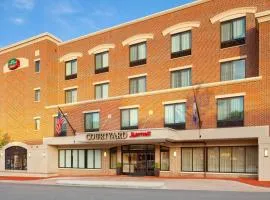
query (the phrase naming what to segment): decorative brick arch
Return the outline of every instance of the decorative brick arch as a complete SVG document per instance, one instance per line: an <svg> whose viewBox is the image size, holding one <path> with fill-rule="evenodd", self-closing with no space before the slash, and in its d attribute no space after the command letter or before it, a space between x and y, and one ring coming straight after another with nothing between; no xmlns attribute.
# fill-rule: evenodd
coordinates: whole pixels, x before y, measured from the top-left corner
<svg viewBox="0 0 270 200"><path fill-rule="evenodd" d="M88 52L89 55L95 54L107 51L109 51L109 49L111 49L115 48L115 44L100 44L102 45L95 46L95 47L90 49Z"/></svg>
<svg viewBox="0 0 270 200"><path fill-rule="evenodd" d="M162 31L163 36L166 36L168 34L173 34L182 32L190 30L193 28L197 28L200 27L200 22L198 21L189 21L187 22L183 22L169 27Z"/></svg>
<svg viewBox="0 0 270 200"><path fill-rule="evenodd" d="M66 54L58 59L60 60L58 61L63 62L70 61L71 60L79 58L77 57L81 57L84 55L82 53L78 52L74 52Z"/></svg>

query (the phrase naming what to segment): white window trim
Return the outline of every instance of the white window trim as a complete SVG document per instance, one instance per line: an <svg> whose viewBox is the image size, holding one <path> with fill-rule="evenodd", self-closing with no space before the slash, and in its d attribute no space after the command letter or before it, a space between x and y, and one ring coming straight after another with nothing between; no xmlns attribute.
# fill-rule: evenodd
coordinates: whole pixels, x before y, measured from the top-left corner
<svg viewBox="0 0 270 200"><path fill-rule="evenodd" d="M122 42L122 44L123 46L137 44L143 42L144 42L150 39L154 39L154 35L151 33L147 33L149 34L141 34L135 35L131 37L128 38Z"/></svg>
<svg viewBox="0 0 270 200"><path fill-rule="evenodd" d="M33 89L34 91L38 90L42 90L40 89L42 88L38 87Z"/></svg>
<svg viewBox="0 0 270 200"><path fill-rule="evenodd" d="M79 59L78 58L83 56L83 54L79 52L73 52L71 53L65 54L65 55L59 58L59 62L65 62L70 61L75 59Z"/></svg>
<svg viewBox="0 0 270 200"><path fill-rule="evenodd" d="M171 34L170 35L179 33L191 30L194 28L196 28L200 27L200 22L198 21L190 21L186 22L183 22L169 27L162 31L163 36L166 36L167 34Z"/></svg>
<svg viewBox="0 0 270 200"><path fill-rule="evenodd" d="M68 87L62 89L65 91L67 90L78 89L78 86L71 86L73 87Z"/></svg>
<svg viewBox="0 0 270 200"><path fill-rule="evenodd" d="M34 53L35 57L41 56L40 55L40 50L38 49L37 50L36 49Z"/></svg>
<svg viewBox="0 0 270 200"><path fill-rule="evenodd" d="M89 55L96 54L108 51L111 49L114 49L115 48L115 44L102 44L97 46L96 46L90 49L88 52Z"/></svg>
<svg viewBox="0 0 270 200"><path fill-rule="evenodd" d="M35 116L37 117L33 117L34 120L38 119L42 119L41 118L40 116Z"/></svg>
<svg viewBox="0 0 270 200"><path fill-rule="evenodd" d="M143 77L147 76L147 73L143 73L145 74L140 74L136 75L128 76L128 79L139 78L139 77Z"/></svg>
<svg viewBox="0 0 270 200"><path fill-rule="evenodd" d="M219 63L222 63L232 61L244 59L248 58L247 57L247 55L244 55L242 56L233 57L229 58L221 59L220 58Z"/></svg>
<svg viewBox="0 0 270 200"><path fill-rule="evenodd" d="M42 60L39 58L35 59L34 58L34 62Z"/></svg>
<svg viewBox="0 0 270 200"><path fill-rule="evenodd" d="M52 116L53 118L58 116L58 114L53 114ZM64 112L64 116L67 116L69 114L65 113Z"/></svg>
<svg viewBox="0 0 270 200"><path fill-rule="evenodd" d="M175 104L186 103L187 101L187 99L181 99L183 100L178 100L170 101L162 102L162 105L166 105Z"/></svg>
<svg viewBox="0 0 270 200"><path fill-rule="evenodd" d="M169 69L170 72L182 70L187 69L191 69L192 67L192 65L186 65L188 66L184 66L172 68Z"/></svg>
<svg viewBox="0 0 270 200"><path fill-rule="evenodd" d="M94 86L104 84L110 83L110 81L108 80L104 80L106 81L101 81L92 83Z"/></svg>
<svg viewBox="0 0 270 200"><path fill-rule="evenodd" d="M85 111L81 112L84 114L91 113L98 113L96 112L100 113L100 109L98 109L96 110Z"/></svg>
<svg viewBox="0 0 270 200"><path fill-rule="evenodd" d="M244 96L247 94L244 92L242 93L237 93L231 94L219 95L215 96L215 99L221 99L235 97L239 97Z"/></svg>
<svg viewBox="0 0 270 200"><path fill-rule="evenodd" d="M138 108L141 106L137 105L130 105L132 106L127 106L119 107L120 110L129 109Z"/></svg>
<svg viewBox="0 0 270 200"><path fill-rule="evenodd" d="M218 14L210 19L211 23L213 24L217 22L222 22L234 19L241 17L246 16L247 13L250 13L255 14L257 10L257 7L239 7L241 8L236 8L228 10L224 12Z"/></svg>

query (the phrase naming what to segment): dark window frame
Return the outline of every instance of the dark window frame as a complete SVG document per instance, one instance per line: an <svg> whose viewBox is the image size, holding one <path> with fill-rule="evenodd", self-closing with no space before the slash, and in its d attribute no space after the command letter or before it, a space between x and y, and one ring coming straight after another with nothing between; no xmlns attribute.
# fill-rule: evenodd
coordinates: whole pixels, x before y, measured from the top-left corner
<svg viewBox="0 0 270 200"><path fill-rule="evenodd" d="M168 104L164 105L164 127L170 128L178 130L185 130L186 128L186 111L185 114L185 123L175 123L176 108L175 110L176 105L183 105L181 104L185 105L185 112L186 110L186 103L175 103L171 104ZM175 108L173 109L174 115L174 123L170 123L166 124L166 106L172 106Z"/></svg>
<svg viewBox="0 0 270 200"><path fill-rule="evenodd" d="M139 76L141 77L130 78L129 81L129 94L134 94L143 93L147 91L147 76ZM139 87L139 81L140 79L144 79L145 81L145 90L144 92L140 92L138 91ZM137 89L135 93L131 93L131 82L134 81L136 82L136 89Z"/></svg>
<svg viewBox="0 0 270 200"><path fill-rule="evenodd" d="M208 147L181 147L181 172L204 172L206 171L205 167L206 169L206 164L207 160L204 159L206 159L205 156L206 148ZM203 165L204 166L202 171L194 171L194 168L193 170L194 166L193 164L194 158L193 160L194 156L194 149L196 148L203 149L204 154ZM192 165L192 170L188 170L188 171L183 170L183 149L192 149L192 163L191 167Z"/></svg>
<svg viewBox="0 0 270 200"><path fill-rule="evenodd" d="M139 42L141 43L137 43L129 46L129 59L130 67L133 67L141 65L147 64L147 47L147 42ZM136 47L137 54L137 58L139 54L139 50L138 46L142 44L145 44L145 55L146 53L145 57L146 57L145 59L139 59L132 61L131 60L131 49L132 47Z"/></svg>
<svg viewBox="0 0 270 200"><path fill-rule="evenodd" d="M120 120L121 120L120 122L121 130L127 130L138 129L139 125L139 109L137 108L130 108L126 109L121 109L120 112ZM137 119L138 123L137 126L130 126L130 111L133 110L137 110ZM125 127L122 125L122 120L123 116L122 112L127 110L129 111L128 120L129 126Z"/></svg>
<svg viewBox="0 0 270 200"><path fill-rule="evenodd" d="M34 102L40 102L41 100L41 89L35 89L34 92ZM37 95L39 98L40 99L36 99ZM38 93L40 94L37 94Z"/></svg>
<svg viewBox="0 0 270 200"><path fill-rule="evenodd" d="M108 72L109 72L109 51L104 51L106 52L103 52L95 54L95 74L103 73ZM104 68L103 63L103 56L106 54L108 54L108 66L105 66ZM102 67L98 69L97 68L97 56L101 56L102 60L101 58L101 63Z"/></svg>
<svg viewBox="0 0 270 200"><path fill-rule="evenodd" d="M78 60L77 59L73 59L73 60L66 61L65 64L65 80L67 80L76 79L77 77L78 69ZM71 66L71 75L67 75L66 72L67 74L67 63L71 63L70 68ZM72 71L72 65L75 61L76 62L77 68L76 72L77 71L76 73L74 73Z"/></svg>
<svg viewBox="0 0 270 200"><path fill-rule="evenodd" d="M223 22L221 22L220 27L220 37L221 45L221 49L223 49L227 48L241 45L246 44L247 26L246 28L247 24L246 21L246 17L242 17L238 18L230 20ZM241 20L239 19L244 19L245 23L245 37L241 38L234 39L233 36L233 22L237 20ZM225 24L230 24L231 26L232 33L231 31L231 33L232 39L228 41L223 41L222 43L222 25L224 25Z"/></svg>
<svg viewBox="0 0 270 200"><path fill-rule="evenodd" d="M110 148L110 169L116 169L117 167L117 147L113 147L115 148ZM112 163L111 160L112 162L111 157L112 153L116 153L116 167L114 167L116 168L112 167Z"/></svg>
<svg viewBox="0 0 270 200"><path fill-rule="evenodd" d="M183 69L172 71L170 73L170 82L171 88L179 88L192 86L192 69L190 68L186 68L188 69ZM175 73L179 73L180 72L181 73L186 71L190 71L190 84L187 86L182 86L182 85L179 87L173 87L173 74ZM182 78L181 81L182 83Z"/></svg>
<svg viewBox="0 0 270 200"><path fill-rule="evenodd" d="M186 31L177 33L171 35L171 59L182 57L188 56L192 55L192 31L190 30ZM181 36L181 35L186 33L190 33L190 49L182 50L181 50L177 52L172 52L172 38L176 36ZM181 41L180 39L180 43L181 45Z"/></svg>
<svg viewBox="0 0 270 200"><path fill-rule="evenodd" d="M67 93L70 92L77 91L77 97L75 98L78 98L78 92L77 88L75 88L71 89L65 90L65 104L73 103L77 103L75 102L67 102Z"/></svg>
<svg viewBox="0 0 270 200"><path fill-rule="evenodd" d="M109 82L105 82L107 83L103 83L94 85L94 95L96 100L99 99L104 99L109 98L109 86ZM108 94L107 95L108 97L105 98L103 95L103 88L104 90L103 86L105 85L108 85ZM96 89L97 87L101 87L101 98L97 98L97 94Z"/></svg>
<svg viewBox="0 0 270 200"><path fill-rule="evenodd" d="M220 63L220 81L231 81L229 80L222 80L222 64L228 63L232 63L236 61L239 61L244 60L245 62L245 79L247 76L247 59L245 58L243 58L241 59L229 61L224 62ZM233 80L240 80L238 79L230 79Z"/></svg>
<svg viewBox="0 0 270 200"><path fill-rule="evenodd" d="M92 112L88 113L84 113L84 128L85 132L95 132L100 130L100 114L99 112ZM99 116L99 128L95 129L93 128L91 129L87 129L86 126L86 119L87 115L92 115L92 119L93 119L93 115L96 114L98 114ZM91 124L92 122L92 128L94 123L92 120Z"/></svg>
<svg viewBox="0 0 270 200"><path fill-rule="evenodd" d="M41 69L40 66L41 68L41 64L40 60L36 60L35 63L35 73L40 73ZM37 71L37 69L38 69L38 70Z"/></svg>

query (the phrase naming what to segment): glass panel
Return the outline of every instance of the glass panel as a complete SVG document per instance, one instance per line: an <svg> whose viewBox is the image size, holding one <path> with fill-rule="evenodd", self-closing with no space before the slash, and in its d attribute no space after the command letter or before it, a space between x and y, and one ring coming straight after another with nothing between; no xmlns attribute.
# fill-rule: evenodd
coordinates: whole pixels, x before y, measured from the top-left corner
<svg viewBox="0 0 270 200"><path fill-rule="evenodd" d="M233 39L245 38L243 37L245 37L245 30L246 32L245 28L246 30L245 25L245 19L238 19L234 21L233 22Z"/></svg>
<svg viewBox="0 0 270 200"><path fill-rule="evenodd" d="M129 162L129 153L125 153L121 154L123 155L123 173L129 173L129 165L130 167Z"/></svg>
<svg viewBox="0 0 270 200"><path fill-rule="evenodd" d="M78 150L72 150L72 160L73 168L78 168Z"/></svg>
<svg viewBox="0 0 270 200"><path fill-rule="evenodd" d="M87 113L86 115L85 113L85 127L87 130L91 130L93 128L92 125L92 114L91 113Z"/></svg>
<svg viewBox="0 0 270 200"><path fill-rule="evenodd" d="M77 102L77 90L72 90L71 92L72 98L71 102L73 102L71 103Z"/></svg>
<svg viewBox="0 0 270 200"><path fill-rule="evenodd" d="M219 100L218 101L218 120L227 120L228 114L228 101L221 99Z"/></svg>
<svg viewBox="0 0 270 200"><path fill-rule="evenodd" d="M222 63L221 66L221 80L224 81L229 80L233 80L233 67L232 62L225 62L227 63Z"/></svg>
<svg viewBox="0 0 270 200"><path fill-rule="evenodd" d="M95 167L96 169L101 168L101 150L95 150Z"/></svg>
<svg viewBox="0 0 270 200"><path fill-rule="evenodd" d="M169 171L169 161L170 163L169 154L169 149L168 151L160 152L161 154L161 171Z"/></svg>
<svg viewBox="0 0 270 200"><path fill-rule="evenodd" d="M230 99L230 106L231 108L229 118L231 120L242 120L243 118L243 98L241 97L237 98L234 98Z"/></svg>
<svg viewBox="0 0 270 200"><path fill-rule="evenodd" d="M220 147L220 172L229 172L229 174L232 170L231 161L231 147Z"/></svg>
<svg viewBox="0 0 270 200"><path fill-rule="evenodd" d="M85 150L79 150L79 168L85 168Z"/></svg>
<svg viewBox="0 0 270 200"><path fill-rule="evenodd" d="M179 104L175 105L175 122L173 123L185 123L185 112L186 114L185 108L186 110L185 106L186 108L185 104Z"/></svg>
<svg viewBox="0 0 270 200"><path fill-rule="evenodd" d="M219 148L217 147L209 147L208 150L208 171L211 172L219 172Z"/></svg>
<svg viewBox="0 0 270 200"><path fill-rule="evenodd" d="M95 61L96 65L96 69L98 69L102 68L102 55L101 54L97 54L96 56L95 54L95 58L96 60Z"/></svg>
<svg viewBox="0 0 270 200"><path fill-rule="evenodd" d="M142 43L144 44L139 44L138 47L138 52L139 50L138 56L138 60L146 59L146 43Z"/></svg>
<svg viewBox="0 0 270 200"><path fill-rule="evenodd" d="M190 41L191 37L191 32L184 32L186 33L182 33L181 36L181 51L182 51L186 50L191 49L191 39Z"/></svg>
<svg viewBox="0 0 270 200"><path fill-rule="evenodd" d="M122 110L121 113L122 113L121 117L122 123L122 127L129 127L129 110Z"/></svg>
<svg viewBox="0 0 270 200"><path fill-rule="evenodd" d="M95 88L95 98L97 99L101 99L102 97L102 86L100 85L96 85Z"/></svg>
<svg viewBox="0 0 270 200"><path fill-rule="evenodd" d="M69 61L70 62L66 62L66 76L68 76L72 74L71 67L71 62Z"/></svg>
<svg viewBox="0 0 270 200"><path fill-rule="evenodd" d="M188 172L190 171L191 173L192 169L192 148L182 148L182 171L186 171Z"/></svg>
<svg viewBox="0 0 270 200"><path fill-rule="evenodd" d="M182 70L181 73L181 87L183 87L190 86L191 84L191 70L189 69L187 70Z"/></svg>
<svg viewBox="0 0 270 200"><path fill-rule="evenodd" d="M67 168L71 168L71 161L72 155L71 154L71 150L66 150L65 159L65 165L66 163L65 167Z"/></svg>
<svg viewBox="0 0 270 200"><path fill-rule="evenodd" d="M221 25L221 41L223 42L232 40L232 28L231 23L225 23Z"/></svg>
<svg viewBox="0 0 270 200"><path fill-rule="evenodd" d="M181 87L181 71L174 71L176 72L172 72L171 78L172 78L171 82L172 80L172 87L175 88Z"/></svg>
<svg viewBox="0 0 270 200"><path fill-rule="evenodd" d="M40 61L36 61L35 64L35 72L40 72Z"/></svg>
<svg viewBox="0 0 270 200"><path fill-rule="evenodd" d="M138 124L138 110L136 109L130 109L130 126L137 126Z"/></svg>
<svg viewBox="0 0 270 200"><path fill-rule="evenodd" d="M258 147L246 147L246 173L257 173L258 171Z"/></svg>
<svg viewBox="0 0 270 200"><path fill-rule="evenodd" d="M243 173L245 172L245 147L233 147L232 150L232 172L236 172Z"/></svg>
<svg viewBox="0 0 270 200"><path fill-rule="evenodd" d="M102 58L103 64L103 68L110 66L109 65L109 60L108 53L104 53L103 56L103 60Z"/></svg>
<svg viewBox="0 0 270 200"><path fill-rule="evenodd" d="M193 148L193 171L196 172L200 172L204 171L204 148Z"/></svg>
<svg viewBox="0 0 270 200"><path fill-rule="evenodd" d="M174 124L174 105L166 105L165 108L165 124Z"/></svg>
<svg viewBox="0 0 270 200"><path fill-rule="evenodd" d="M59 166L60 168L64 168L65 166L65 150L59 150Z"/></svg>
<svg viewBox="0 0 270 200"><path fill-rule="evenodd" d="M109 84L103 84L102 87L102 97L103 99L108 98L109 94L108 96Z"/></svg>
<svg viewBox="0 0 270 200"><path fill-rule="evenodd" d="M87 168L93 169L94 167L94 161L93 163L94 159L94 154L93 150L87 150Z"/></svg>
<svg viewBox="0 0 270 200"><path fill-rule="evenodd" d="M141 92L145 92L146 90L146 78L144 77L140 78L138 80L138 92L140 93Z"/></svg>
<svg viewBox="0 0 270 200"><path fill-rule="evenodd" d="M72 74L77 74L77 60L73 60L72 63Z"/></svg>
<svg viewBox="0 0 270 200"><path fill-rule="evenodd" d="M137 79L130 79L130 94L134 94L137 93L137 89L138 91L137 86Z"/></svg>
<svg viewBox="0 0 270 200"><path fill-rule="evenodd" d="M115 169L117 166L117 149L111 149L110 152L110 167L111 169Z"/></svg>
<svg viewBox="0 0 270 200"><path fill-rule="evenodd" d="M179 52L180 50L180 36L178 33L177 35L173 35L171 38L172 44L172 53Z"/></svg>
<svg viewBox="0 0 270 200"><path fill-rule="evenodd" d="M99 129L99 113L94 113L92 114L93 116L93 129Z"/></svg>
<svg viewBox="0 0 270 200"><path fill-rule="evenodd" d="M130 49L130 59L131 63L132 61L136 61L138 59L137 50L137 46L131 46Z"/></svg>
<svg viewBox="0 0 270 200"><path fill-rule="evenodd" d="M234 81L236 79L244 79L245 77L245 60L237 60L239 61L234 61L233 64L233 77Z"/></svg>

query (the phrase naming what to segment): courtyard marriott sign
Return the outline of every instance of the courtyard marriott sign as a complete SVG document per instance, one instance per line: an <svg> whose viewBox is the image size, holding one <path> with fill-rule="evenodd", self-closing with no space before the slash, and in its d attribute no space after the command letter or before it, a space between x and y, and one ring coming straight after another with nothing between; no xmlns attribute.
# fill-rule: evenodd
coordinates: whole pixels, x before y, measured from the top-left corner
<svg viewBox="0 0 270 200"><path fill-rule="evenodd" d="M125 131L120 131L118 132L113 132L95 133L87 133L86 136L87 140L90 141L112 141L121 140L125 140L129 138L131 138L146 137L151 136L151 131L147 131L131 132L130 133Z"/></svg>

